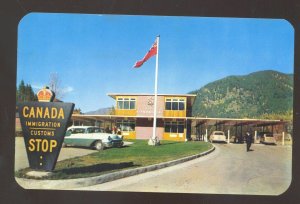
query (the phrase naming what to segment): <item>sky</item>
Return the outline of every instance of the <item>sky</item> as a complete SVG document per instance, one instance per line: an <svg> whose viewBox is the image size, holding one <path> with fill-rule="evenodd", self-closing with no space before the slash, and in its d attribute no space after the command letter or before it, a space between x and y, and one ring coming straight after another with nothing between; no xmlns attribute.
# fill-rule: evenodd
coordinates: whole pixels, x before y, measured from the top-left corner
<svg viewBox="0 0 300 204"><path fill-rule="evenodd" d="M33 87L35 92L49 84L49 78L51 74L55 74L59 77L61 90L64 92L62 101L75 103L75 108L79 108L84 112L92 111L115 105L115 101L106 94L109 93L154 93L155 66L156 58L152 57L139 68L133 68L134 63L143 58L155 41L156 36L160 35L158 59L158 94L184 94L202 87L211 82L232 75L246 75L253 72L265 70L273 70L289 74L294 72L294 30L291 24L283 19L257 19L235 18L144 16L116 15L32 13L25 16L20 22L18 28L17 87L21 80Z"/></svg>

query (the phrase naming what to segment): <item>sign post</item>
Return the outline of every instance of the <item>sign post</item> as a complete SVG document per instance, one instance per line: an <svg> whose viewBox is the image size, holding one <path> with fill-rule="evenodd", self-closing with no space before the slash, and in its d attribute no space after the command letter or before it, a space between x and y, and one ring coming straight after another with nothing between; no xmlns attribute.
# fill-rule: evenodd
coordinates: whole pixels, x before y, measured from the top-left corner
<svg viewBox="0 0 300 204"><path fill-rule="evenodd" d="M230 144L230 129L228 129L228 134L227 143Z"/></svg>
<svg viewBox="0 0 300 204"><path fill-rule="evenodd" d="M20 104L19 105L19 112L27 155L28 157L30 168L35 170L52 171L55 167L64 138L67 125L74 108L74 103L50 102L25 102ZM52 100L54 93L44 87L38 94L39 101L43 101Z"/></svg>

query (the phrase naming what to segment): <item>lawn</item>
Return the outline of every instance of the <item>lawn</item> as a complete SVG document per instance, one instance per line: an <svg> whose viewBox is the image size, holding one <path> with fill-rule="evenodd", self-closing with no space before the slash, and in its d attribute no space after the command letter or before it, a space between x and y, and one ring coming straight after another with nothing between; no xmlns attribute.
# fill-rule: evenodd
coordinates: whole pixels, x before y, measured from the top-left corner
<svg viewBox="0 0 300 204"><path fill-rule="evenodd" d="M119 148L111 148L84 156L57 162L53 175L43 179L66 179L96 176L126 169L142 167L150 165L173 160L192 155L198 154L208 150L213 146L209 143L201 142L183 142L165 141L161 141L161 145L157 146L150 146L147 144L148 140L130 140L133 144ZM31 170L27 168L16 172L16 177L26 177L25 173Z"/></svg>

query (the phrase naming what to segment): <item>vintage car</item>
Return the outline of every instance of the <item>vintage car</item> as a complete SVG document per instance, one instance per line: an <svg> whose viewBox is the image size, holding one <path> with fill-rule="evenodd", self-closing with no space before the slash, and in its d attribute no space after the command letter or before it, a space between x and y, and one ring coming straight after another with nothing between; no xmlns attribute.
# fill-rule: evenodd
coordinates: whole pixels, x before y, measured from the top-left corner
<svg viewBox="0 0 300 204"><path fill-rule="evenodd" d="M225 143L227 142L225 133L222 131L213 131L209 138L210 142L225 142Z"/></svg>
<svg viewBox="0 0 300 204"><path fill-rule="evenodd" d="M115 134L107 133L105 133L104 129L98 128L100 127L88 126L72 126L67 129L66 134L64 140L63 147L70 146L78 146L89 147L93 148L97 150L103 150L104 148L113 147L122 147L123 145L123 138Z"/></svg>
<svg viewBox="0 0 300 204"><path fill-rule="evenodd" d="M273 133L269 132L261 132L257 134L258 140L259 138L260 143L267 144L274 144L275 146L276 142L275 137L274 138Z"/></svg>

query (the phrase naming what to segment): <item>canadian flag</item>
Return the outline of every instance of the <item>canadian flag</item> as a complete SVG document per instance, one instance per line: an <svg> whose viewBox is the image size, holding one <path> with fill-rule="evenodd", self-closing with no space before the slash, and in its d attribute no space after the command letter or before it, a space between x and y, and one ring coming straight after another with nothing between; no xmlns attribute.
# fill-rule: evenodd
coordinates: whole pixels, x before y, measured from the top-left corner
<svg viewBox="0 0 300 204"><path fill-rule="evenodd" d="M140 60L135 63L134 68L138 68L142 66L144 62L145 62L150 58L153 56L155 56L157 53L157 42L156 40L150 49L147 53L143 58L143 59Z"/></svg>

